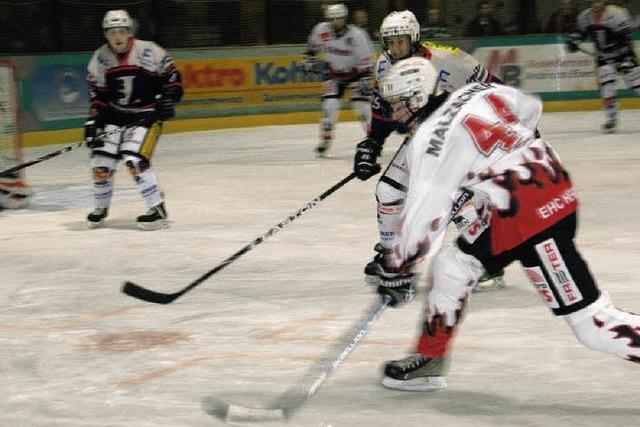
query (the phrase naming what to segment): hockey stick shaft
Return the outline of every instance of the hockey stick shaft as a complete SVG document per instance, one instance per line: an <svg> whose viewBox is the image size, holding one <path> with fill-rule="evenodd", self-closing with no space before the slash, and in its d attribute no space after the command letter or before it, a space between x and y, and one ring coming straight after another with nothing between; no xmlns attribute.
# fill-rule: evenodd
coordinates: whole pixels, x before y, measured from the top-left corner
<svg viewBox="0 0 640 427"><path fill-rule="evenodd" d="M0 172L0 177L9 176L23 169L42 162L72 150L81 146L85 143L81 142L66 147L38 158L18 165L10 168L4 171Z"/></svg>
<svg viewBox="0 0 640 427"><path fill-rule="evenodd" d="M130 281L125 281L123 285L122 292L135 298L158 304L167 304L172 302L199 285L231 263L273 235L280 231L287 225L313 208L330 195L350 181L355 177L355 173L352 173L340 181L324 192L293 214L289 216L262 235L251 242L188 285L178 292L172 293L163 293L144 288Z"/></svg>
<svg viewBox="0 0 640 427"><path fill-rule="evenodd" d="M75 149L84 145L84 141L63 148L33 160L25 162L21 164L15 166L4 171L0 172L0 177L9 176L21 170L31 166L45 161ZM102 138L112 134L119 131L119 129L118 129L102 133L98 137ZM145 119L141 119L130 127L134 127L139 126L144 123Z"/></svg>
<svg viewBox="0 0 640 427"><path fill-rule="evenodd" d="M356 325L349 329L336 343L323 359L310 367L306 377L287 391L281 396L268 408L254 408L231 404L209 397L203 398L203 409L209 414L231 423L248 422L279 421L288 418L305 404L318 391L321 386L331 375L343 363L369 331L391 301L390 296L381 296L363 315Z"/></svg>
<svg viewBox="0 0 640 427"><path fill-rule="evenodd" d="M285 415L289 416L298 409L319 390L321 386L343 363L365 336L390 303L392 299L386 295L377 299L362 316L358 323L346 332L336 343L324 359L309 368L304 380L277 399L271 407L281 408L285 411Z"/></svg>

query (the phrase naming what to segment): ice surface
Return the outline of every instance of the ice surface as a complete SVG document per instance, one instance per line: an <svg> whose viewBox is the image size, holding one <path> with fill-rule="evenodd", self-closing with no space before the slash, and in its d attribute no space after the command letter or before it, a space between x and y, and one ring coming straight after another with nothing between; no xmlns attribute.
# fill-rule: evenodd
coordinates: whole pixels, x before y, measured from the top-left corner
<svg viewBox="0 0 640 427"><path fill-rule="evenodd" d="M169 229L147 233L134 229L135 217L146 210L126 169L119 165L116 193L105 229L87 230L84 219L91 207L87 151L77 150L29 168L29 179L37 192L30 210L0 213L0 426L212 426L222 424L201 410L201 398L209 395L244 405L264 405L292 386L342 332L348 329L375 297L363 282L362 272L377 239L373 179L365 182L355 180L173 304L158 306L134 300L120 293L121 281L130 280L163 292L176 292L291 214L351 172L353 149L363 133L356 122L338 125L337 140L328 159L314 159L318 125L306 125L164 135L154 158L166 195L171 224ZM422 301L385 312L362 343L289 424L296 426L640 426L640 373L636 365L580 346L564 322L550 313L516 265L507 269L507 289L474 295L456 343L447 390L430 394L393 392L380 386L380 366L385 360L401 357L411 350L421 318ZM618 307L640 312L640 232L638 226L640 167L640 111L624 111L617 135L600 134L601 112L544 114L540 130L559 152L572 174L582 205L578 243L601 287L607 289ZM29 160L61 147L50 146L25 151ZM388 162L400 140L396 136L385 146L384 161Z"/></svg>

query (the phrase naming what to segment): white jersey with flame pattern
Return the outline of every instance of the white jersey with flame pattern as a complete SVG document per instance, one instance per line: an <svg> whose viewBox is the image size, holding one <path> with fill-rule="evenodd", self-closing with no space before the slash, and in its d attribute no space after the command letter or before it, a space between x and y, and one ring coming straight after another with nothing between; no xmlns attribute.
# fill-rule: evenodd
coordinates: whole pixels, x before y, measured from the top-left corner
<svg viewBox="0 0 640 427"><path fill-rule="evenodd" d="M479 61L469 54L463 51L458 48L430 43L422 43L423 50L418 52L415 56L424 56L435 67L439 74L440 87L447 92L452 92L471 82L491 82L491 76ZM384 55L380 55L375 67L374 74L377 81L381 79L392 65L391 61Z"/></svg>
<svg viewBox="0 0 640 427"><path fill-rule="evenodd" d="M455 92L417 129L408 146L407 159L410 178L408 191L395 240L392 246L392 265L405 269L436 250L460 188L468 189L487 202L492 246L492 251L495 255L515 247L577 210L577 198L569 177L552 147L537 136L536 128L542 112L540 100L513 88L504 85L475 83L467 85Z"/></svg>
<svg viewBox="0 0 640 427"><path fill-rule="evenodd" d="M329 77L341 80L348 81L371 72L374 52L372 43L366 31L352 24L348 24L343 35L338 37L335 32L332 24L328 22L321 22L314 27L308 39L308 50L315 54L323 54L324 61L327 65Z"/></svg>

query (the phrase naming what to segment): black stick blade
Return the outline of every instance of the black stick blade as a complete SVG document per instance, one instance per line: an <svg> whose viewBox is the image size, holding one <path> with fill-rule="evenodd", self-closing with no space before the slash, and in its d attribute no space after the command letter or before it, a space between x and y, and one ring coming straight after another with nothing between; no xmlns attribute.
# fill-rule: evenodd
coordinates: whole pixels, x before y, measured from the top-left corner
<svg viewBox="0 0 640 427"><path fill-rule="evenodd" d="M132 297L149 302L160 304L168 304L174 301L177 297L181 295L180 293L168 294L158 292L144 288L130 281L125 281L122 288L122 292Z"/></svg>

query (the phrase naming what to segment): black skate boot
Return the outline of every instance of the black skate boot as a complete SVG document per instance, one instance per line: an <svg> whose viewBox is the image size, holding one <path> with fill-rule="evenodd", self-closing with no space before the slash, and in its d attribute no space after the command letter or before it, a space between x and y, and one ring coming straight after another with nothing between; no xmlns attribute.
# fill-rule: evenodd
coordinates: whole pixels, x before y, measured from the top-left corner
<svg viewBox="0 0 640 427"><path fill-rule="evenodd" d="M615 133L617 125L617 120L615 119L609 119L602 127L602 132L606 134L608 134Z"/></svg>
<svg viewBox="0 0 640 427"><path fill-rule="evenodd" d="M365 276L365 283L372 285L379 285L379 280L380 276L384 274L384 256L390 252L390 250L386 248L379 243L377 243L374 248L374 251L378 253L375 255L373 260L366 265L364 270Z"/></svg>
<svg viewBox="0 0 640 427"><path fill-rule="evenodd" d="M444 376L448 364L446 358L428 358L420 354L413 354L403 359L391 361L386 363L384 369L384 374L382 382L383 386L391 389L407 391L433 391L447 388L447 384Z"/></svg>
<svg viewBox="0 0 640 427"><path fill-rule="evenodd" d="M155 230L165 228L167 227L167 213L163 202L151 208L143 215L137 217L137 228L144 230Z"/></svg>
<svg viewBox="0 0 640 427"><path fill-rule="evenodd" d="M315 150L316 152L316 156L319 158L325 158L327 157L327 153L331 144L331 140L323 140L323 141L319 143Z"/></svg>
<svg viewBox="0 0 640 427"><path fill-rule="evenodd" d="M108 214L108 208L95 208L87 217L87 223L89 228L98 228L104 225L104 221Z"/></svg>

